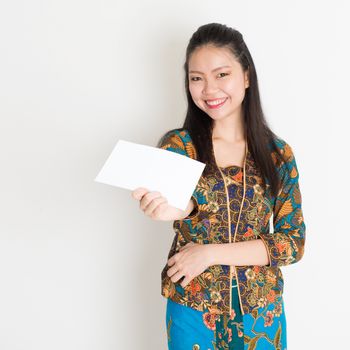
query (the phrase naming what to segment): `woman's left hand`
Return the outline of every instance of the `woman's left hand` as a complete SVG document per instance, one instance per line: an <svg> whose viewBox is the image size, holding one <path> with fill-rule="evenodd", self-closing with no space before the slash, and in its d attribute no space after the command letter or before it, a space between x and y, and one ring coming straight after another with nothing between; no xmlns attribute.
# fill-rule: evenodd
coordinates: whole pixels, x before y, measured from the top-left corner
<svg viewBox="0 0 350 350"><path fill-rule="evenodd" d="M185 277L181 284L183 288L194 278L204 271L204 270L210 266L210 244L201 244L190 242L184 246L179 249L179 252L172 256L168 261L168 266L172 266L168 269L167 274L170 278L172 282L176 282L184 276Z"/></svg>

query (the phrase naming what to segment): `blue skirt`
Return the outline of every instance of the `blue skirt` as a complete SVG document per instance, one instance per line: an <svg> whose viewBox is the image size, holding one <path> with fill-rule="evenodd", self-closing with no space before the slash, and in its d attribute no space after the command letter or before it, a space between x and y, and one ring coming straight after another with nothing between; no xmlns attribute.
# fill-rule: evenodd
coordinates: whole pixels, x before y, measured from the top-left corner
<svg viewBox="0 0 350 350"><path fill-rule="evenodd" d="M168 297L166 307L166 325L168 340L168 350L214 350L221 349L244 350L250 349L259 350L287 350L287 342L286 321L283 298L281 297L273 303L263 302L261 306L254 315L250 314L241 315L236 277L232 281L232 311L231 315L219 315L211 313L207 310L199 311L175 302Z"/></svg>

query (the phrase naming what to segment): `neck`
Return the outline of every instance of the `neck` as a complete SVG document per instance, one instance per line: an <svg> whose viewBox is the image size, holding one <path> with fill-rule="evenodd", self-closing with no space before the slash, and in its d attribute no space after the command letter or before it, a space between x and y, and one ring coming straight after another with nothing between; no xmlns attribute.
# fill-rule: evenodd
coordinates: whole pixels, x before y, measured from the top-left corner
<svg viewBox="0 0 350 350"><path fill-rule="evenodd" d="M242 117L236 117L234 118L226 118L222 120L214 120L212 135L213 140L218 139L224 140L231 143L236 143L245 142L246 136L245 138L244 126Z"/></svg>

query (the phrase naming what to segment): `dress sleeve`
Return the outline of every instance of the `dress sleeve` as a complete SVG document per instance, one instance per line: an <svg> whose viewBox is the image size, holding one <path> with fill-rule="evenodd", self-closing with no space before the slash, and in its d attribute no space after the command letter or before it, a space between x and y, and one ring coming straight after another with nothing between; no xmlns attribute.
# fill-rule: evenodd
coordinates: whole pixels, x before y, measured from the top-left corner
<svg viewBox="0 0 350 350"><path fill-rule="evenodd" d="M182 138L184 136L177 130L171 130L161 137L161 138L158 144L158 148L164 149L167 150L183 155L188 156L185 147L185 145Z"/></svg>
<svg viewBox="0 0 350 350"><path fill-rule="evenodd" d="M291 147L286 143L284 143L283 150L286 160L279 171L281 174L282 186L279 193L275 199L273 207L273 221L274 233L263 233L258 234L265 244L269 255L269 267L275 267L289 265L298 262L302 257L304 253L305 237L306 226L304 220L302 210L302 201L299 183L299 174L295 158Z"/></svg>
<svg viewBox="0 0 350 350"><path fill-rule="evenodd" d="M172 130L163 135L159 142L157 147L163 149L183 155L192 158L196 159L196 153L192 141L189 136L187 130ZM191 218L197 215L199 211L198 208L203 200L203 195L198 191L198 187L197 185L190 198L194 201L194 208L190 215L185 218Z"/></svg>

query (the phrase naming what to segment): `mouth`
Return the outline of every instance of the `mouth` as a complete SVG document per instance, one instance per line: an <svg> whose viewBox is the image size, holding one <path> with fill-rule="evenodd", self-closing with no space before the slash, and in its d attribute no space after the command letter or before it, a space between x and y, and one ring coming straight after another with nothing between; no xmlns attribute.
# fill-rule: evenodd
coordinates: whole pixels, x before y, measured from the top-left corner
<svg viewBox="0 0 350 350"><path fill-rule="evenodd" d="M206 100L205 101L206 105L211 109L215 109L220 107L226 102L227 98L220 98L222 99Z"/></svg>

